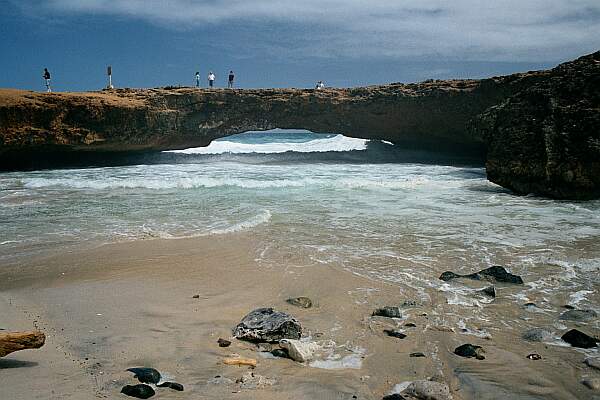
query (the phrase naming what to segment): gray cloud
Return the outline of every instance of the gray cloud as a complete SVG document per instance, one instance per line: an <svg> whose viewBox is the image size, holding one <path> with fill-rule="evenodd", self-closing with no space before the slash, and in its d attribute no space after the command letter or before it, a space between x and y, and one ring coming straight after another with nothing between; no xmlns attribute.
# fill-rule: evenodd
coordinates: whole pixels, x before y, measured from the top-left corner
<svg viewBox="0 0 600 400"><path fill-rule="evenodd" d="M235 24L280 24L295 27L288 32L261 38L264 49L285 48L290 56L315 52L324 57L332 56L411 58L440 58L456 60L523 61L561 60L600 49L600 0L498 0L491 2L475 0L278 0L48 0L35 7L60 15L111 15L126 16L177 29L192 29L209 26L215 29L235 29ZM293 50L281 43L296 42ZM21 0L20 4L33 2Z"/></svg>

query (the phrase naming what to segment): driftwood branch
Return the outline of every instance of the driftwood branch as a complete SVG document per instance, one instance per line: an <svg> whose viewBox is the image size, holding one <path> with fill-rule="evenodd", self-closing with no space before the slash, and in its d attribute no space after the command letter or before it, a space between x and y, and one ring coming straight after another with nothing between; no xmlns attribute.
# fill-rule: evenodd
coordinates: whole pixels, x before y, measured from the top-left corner
<svg viewBox="0 0 600 400"><path fill-rule="evenodd" d="M39 331L29 331L27 332L0 332L0 357L3 357L13 352L26 349L33 349L42 347L45 342L45 334Z"/></svg>

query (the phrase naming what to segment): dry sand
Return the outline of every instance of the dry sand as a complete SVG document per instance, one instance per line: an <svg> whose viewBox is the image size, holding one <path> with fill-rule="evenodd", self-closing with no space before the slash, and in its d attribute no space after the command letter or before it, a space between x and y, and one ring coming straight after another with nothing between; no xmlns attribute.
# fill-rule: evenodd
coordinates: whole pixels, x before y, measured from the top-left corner
<svg viewBox="0 0 600 400"><path fill-rule="evenodd" d="M0 328L11 330L42 329L49 339L42 349L16 352L0 360L0 399L6 400L128 398L118 392L123 385L137 383L126 368L141 366L153 367L186 387L184 393L159 388L156 399L379 399L400 382L432 378L448 383L454 399L591 399L591 391L578 382L584 368L582 355L569 348L526 343L498 329L490 339L464 335L443 326L445 297L432 297L430 303L406 308L407 319L402 321L370 316L374 308L386 305L397 305L418 298L412 289L369 279L332 267L289 267L284 259L279 267L261 267L255 260L255 243L250 235L232 235L180 240L153 240L101 246L95 249L63 254L0 268ZM231 330L250 310L265 306L290 313L302 323L304 334L324 345L336 343L332 350L338 356L363 363L360 368L328 369L315 368L289 360L262 358L254 345L234 340L230 348L217 347L217 338L231 339ZM259 360L254 373L277 380L274 385L256 389L242 389L239 384L211 384L209 379L219 376L236 381L250 368L224 365L222 359L233 354ZM463 359L452 354L454 348L464 342L485 346L486 360ZM407 322L415 322L416 328L405 328L408 337L402 340L386 336L382 329L401 326ZM312 309L303 309L287 304L285 299L297 296L308 296L316 303ZM544 359L536 362L524 358L530 352L541 353ZM424 352L425 358L409 357L411 352ZM501 301L489 307L509 307Z"/></svg>

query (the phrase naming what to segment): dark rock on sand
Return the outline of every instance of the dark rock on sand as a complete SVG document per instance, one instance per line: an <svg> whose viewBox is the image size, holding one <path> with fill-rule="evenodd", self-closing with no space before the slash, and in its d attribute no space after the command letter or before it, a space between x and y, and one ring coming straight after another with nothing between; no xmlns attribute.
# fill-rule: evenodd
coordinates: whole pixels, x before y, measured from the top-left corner
<svg viewBox="0 0 600 400"><path fill-rule="evenodd" d="M535 353L530 353L532 354L527 355L526 359L527 358L531 360L540 360L543 358L540 355Z"/></svg>
<svg viewBox="0 0 600 400"><path fill-rule="evenodd" d="M375 310L372 315L374 316L378 316L390 318L401 318L401 313L399 307L386 306L382 308L380 308Z"/></svg>
<svg viewBox="0 0 600 400"><path fill-rule="evenodd" d="M233 331L233 335L238 339L251 341L266 342L278 342L282 339L300 339L302 330L300 323L294 318L285 313L276 311L271 308L259 308L246 315Z"/></svg>
<svg viewBox="0 0 600 400"><path fill-rule="evenodd" d="M484 351L482 347L480 346L469 344L463 344L455 349L454 352L457 355L467 358L475 358L479 360L486 359L483 355Z"/></svg>
<svg viewBox="0 0 600 400"><path fill-rule="evenodd" d="M414 300L406 300L402 303L402 307L415 307L420 305L420 303Z"/></svg>
<svg viewBox="0 0 600 400"><path fill-rule="evenodd" d="M130 368L126 370L133 373L135 378L136 377L140 382L145 383L151 383L156 384L161 380L161 375L156 369L152 368L144 367L138 368Z"/></svg>
<svg viewBox="0 0 600 400"><path fill-rule="evenodd" d="M528 330L524 332L523 331L522 338L525 340L533 342L540 342L548 340L551 338L551 332L542 328L532 328Z"/></svg>
<svg viewBox="0 0 600 400"><path fill-rule="evenodd" d="M279 348L275 348L277 349L273 349L270 353L274 356L280 358L284 358L291 359L287 350L288 349Z"/></svg>
<svg viewBox="0 0 600 400"><path fill-rule="evenodd" d="M564 341L570 344L571 346L581 348L591 348L597 346L598 339L590 336L576 329L572 329L566 333L560 338Z"/></svg>
<svg viewBox="0 0 600 400"><path fill-rule="evenodd" d="M220 348L221 347L229 347L231 345L231 341L225 339L219 338L217 342Z"/></svg>
<svg viewBox="0 0 600 400"><path fill-rule="evenodd" d="M569 310L574 310L575 308L574 306L570 305L564 305L563 307Z"/></svg>
<svg viewBox="0 0 600 400"><path fill-rule="evenodd" d="M193 295L192 298L195 299L199 299L200 296L197 294L195 295Z"/></svg>
<svg viewBox="0 0 600 400"><path fill-rule="evenodd" d="M412 328L416 327L416 324L415 324L411 322L404 324L404 327L408 327Z"/></svg>
<svg viewBox="0 0 600 400"><path fill-rule="evenodd" d="M563 312L559 317L560 320L567 320L580 322L584 322L589 321L597 317L597 313L593 310L579 310L573 309Z"/></svg>
<svg viewBox="0 0 600 400"><path fill-rule="evenodd" d="M600 357L589 357L584 360L584 361L586 364L587 365L598 370L600 370Z"/></svg>
<svg viewBox="0 0 600 400"><path fill-rule="evenodd" d="M480 292L486 296L493 298L497 297L496 296L496 291L494 286L490 286L481 290Z"/></svg>
<svg viewBox="0 0 600 400"><path fill-rule="evenodd" d="M427 356L424 353L420 352L413 352L415 353L410 353L410 355L408 356L415 358L423 358Z"/></svg>
<svg viewBox="0 0 600 400"><path fill-rule="evenodd" d="M407 335L400 331L395 329L391 330L385 329L384 331L388 336L395 337L401 339L407 338L406 337Z"/></svg>
<svg viewBox="0 0 600 400"><path fill-rule="evenodd" d="M178 391L184 391L184 389L183 385L180 384L175 382L164 382L156 386L163 388L165 387L168 388Z"/></svg>
<svg viewBox="0 0 600 400"><path fill-rule="evenodd" d="M298 297L294 298L290 298L286 300L286 302L292 305L303 308L307 308L305 309L311 308L313 304L311 299L307 297Z"/></svg>
<svg viewBox="0 0 600 400"><path fill-rule="evenodd" d="M449 271L442 273L439 279L446 281L458 278L462 278L481 281L482 280L493 282L497 282L517 284L523 284L523 280L520 276L509 273L504 267L498 266L493 266L478 272L464 275L457 274L453 272Z"/></svg>
<svg viewBox="0 0 600 400"><path fill-rule="evenodd" d="M137 398L143 399L147 399L155 395L155 392L152 387L144 384L138 384L136 385L126 385L121 389L121 393L125 394L125 395Z"/></svg>

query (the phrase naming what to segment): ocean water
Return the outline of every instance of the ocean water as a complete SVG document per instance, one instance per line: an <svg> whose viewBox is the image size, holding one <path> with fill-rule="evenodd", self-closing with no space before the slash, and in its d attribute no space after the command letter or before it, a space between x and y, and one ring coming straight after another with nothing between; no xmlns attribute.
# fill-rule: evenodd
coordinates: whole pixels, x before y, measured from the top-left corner
<svg viewBox="0 0 600 400"><path fill-rule="evenodd" d="M453 287L431 278L448 269L467 273L499 263L527 278L528 286L515 297L523 301L534 293L551 293L559 279L565 299L582 306L595 307L590 300L596 293L600 266L600 202L557 201L529 196L517 196L486 180L484 166L470 160L455 160L442 155L406 150L386 142L348 138L341 135L279 130L271 132L251 132L214 141L209 147L162 153L146 164L109 167L0 173L0 265L17 262L27 257L106 243L159 238L170 239L250 231L260 244L256 250L256 262L265 267L314 267L334 265L365 276L413 287L425 299L430 289L447 294L449 304L479 305L484 300L469 298L469 287Z"/></svg>

